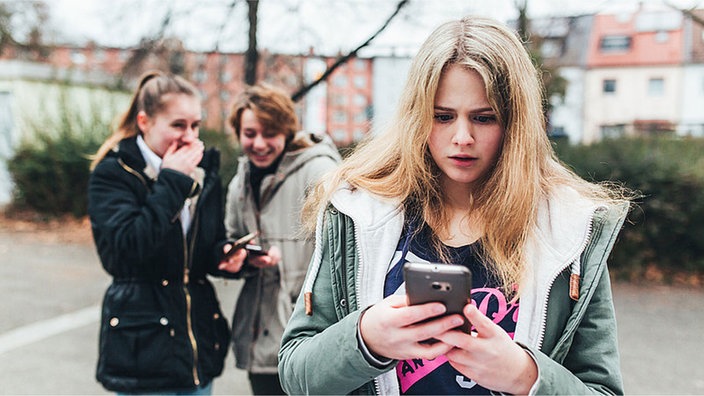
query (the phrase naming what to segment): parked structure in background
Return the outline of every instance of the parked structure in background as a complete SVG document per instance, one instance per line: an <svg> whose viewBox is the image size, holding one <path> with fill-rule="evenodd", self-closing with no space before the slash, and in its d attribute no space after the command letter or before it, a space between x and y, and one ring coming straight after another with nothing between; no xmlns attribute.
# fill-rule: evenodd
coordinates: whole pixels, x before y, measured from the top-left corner
<svg viewBox="0 0 704 396"><path fill-rule="evenodd" d="M544 64L555 70L568 82L565 97L553 97L547 132L556 137L565 137L572 143L591 143L609 137L667 134L679 136L704 136L704 22L704 10L682 11L662 6L644 5L628 12L606 12L589 15L535 19L531 20L532 37L538 39ZM205 128L227 131L226 116L232 100L244 87L244 53L189 52L177 41L166 46L176 50L168 54L144 53L139 65L143 70L128 70L127 63L140 48L106 48L90 45L83 47L58 46L31 58L19 48L7 47L0 56L0 205L9 199L9 179L4 168L4 161L11 156L24 131L25 117L44 113L47 109L36 105L50 100L43 90L26 88L41 85L71 87L75 91L94 91L100 87L109 92L130 89L144 69L157 68L176 62L186 78L197 85L203 95ZM388 118L400 93L411 58L387 55L369 58L354 58L334 72L326 82L317 86L300 101L297 109L304 128L311 131L328 133L339 147L354 144ZM336 56L320 56L311 50L310 54L292 55L261 53L258 74L261 80L285 87L292 93L318 77L336 60Z"/></svg>
<svg viewBox="0 0 704 396"><path fill-rule="evenodd" d="M704 17L704 10L691 11L695 19L680 10L659 6L642 6L634 12L622 13L608 13L534 21L538 35L543 34L542 53L546 60L559 69L561 75L569 81L565 99L552 98L554 106L550 122L550 133L557 136L564 135L573 143L590 143L611 137L668 134L680 136L704 136L704 60L704 32L700 17Z"/></svg>

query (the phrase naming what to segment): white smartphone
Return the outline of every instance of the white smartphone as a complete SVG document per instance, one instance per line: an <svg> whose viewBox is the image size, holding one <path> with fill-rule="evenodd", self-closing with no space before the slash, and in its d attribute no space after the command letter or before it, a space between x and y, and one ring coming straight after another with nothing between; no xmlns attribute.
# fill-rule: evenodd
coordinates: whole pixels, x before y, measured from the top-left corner
<svg viewBox="0 0 704 396"><path fill-rule="evenodd" d="M407 295L409 306L431 302L442 302L447 309L445 314L458 314L465 319L464 324L459 329L469 334L470 324L463 313L463 309L471 300L471 272L465 266L448 264L430 263L408 262L403 267Z"/></svg>

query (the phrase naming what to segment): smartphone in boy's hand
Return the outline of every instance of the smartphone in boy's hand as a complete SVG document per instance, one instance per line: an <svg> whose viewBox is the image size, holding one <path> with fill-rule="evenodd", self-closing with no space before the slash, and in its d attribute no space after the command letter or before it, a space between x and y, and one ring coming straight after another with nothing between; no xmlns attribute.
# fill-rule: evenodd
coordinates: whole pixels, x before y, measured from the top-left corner
<svg viewBox="0 0 704 396"><path fill-rule="evenodd" d="M238 250L247 247L245 246L254 239L259 233L255 231L244 236L233 242L232 247L227 253L225 253L222 260L227 260L231 256Z"/></svg>
<svg viewBox="0 0 704 396"><path fill-rule="evenodd" d="M245 245L245 249L248 253L250 255L257 255L255 256L263 255L267 255L268 251L263 249L261 246L254 244L249 243Z"/></svg>
<svg viewBox="0 0 704 396"><path fill-rule="evenodd" d="M414 305L432 302L442 302L446 307L446 314L458 314L464 318L464 324L459 327L462 332L470 333L470 324L463 313L464 307L471 302L471 273L466 267L459 265L432 263L409 262L405 264L403 270L407 297L409 305Z"/></svg>

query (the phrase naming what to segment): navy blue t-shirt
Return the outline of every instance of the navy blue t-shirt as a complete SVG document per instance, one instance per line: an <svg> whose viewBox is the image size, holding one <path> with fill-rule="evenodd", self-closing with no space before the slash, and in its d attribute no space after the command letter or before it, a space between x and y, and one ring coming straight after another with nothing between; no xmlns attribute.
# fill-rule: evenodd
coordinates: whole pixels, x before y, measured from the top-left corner
<svg viewBox="0 0 704 396"><path fill-rule="evenodd" d="M478 254L478 243L459 247L447 247L451 263L466 266L472 273L472 290L471 295L472 303L501 327L513 338L517 321L519 305L517 301L509 304L496 279L488 273ZM396 372L402 394L490 394L489 390L477 384L469 378L465 377L451 366L444 355L432 360L416 359L401 361L397 364ZM429 227L424 226L422 230L412 235L407 231L401 237L393 260L395 264L390 269L385 279L384 297L396 293L405 294L405 286L403 279L403 265L407 262L439 262L439 255L431 248Z"/></svg>

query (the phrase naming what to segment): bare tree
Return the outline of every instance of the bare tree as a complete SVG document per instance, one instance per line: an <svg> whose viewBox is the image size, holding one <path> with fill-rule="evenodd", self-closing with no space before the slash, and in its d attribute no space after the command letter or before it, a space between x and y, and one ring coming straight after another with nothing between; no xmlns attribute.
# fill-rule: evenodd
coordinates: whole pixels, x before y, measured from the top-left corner
<svg viewBox="0 0 704 396"><path fill-rule="evenodd" d="M370 44L378 35L386 29L392 20L396 17L403 7L409 3L409 0L400 0L393 12L379 29L363 43L346 55L340 57L330 66L326 70L319 78L309 84L302 87L291 96L294 101L298 101L306 95L311 90L316 86L327 79L335 70L356 56L359 51Z"/></svg>
<svg viewBox="0 0 704 396"><path fill-rule="evenodd" d="M44 42L44 27L48 18L48 6L42 1L33 1L29 2L21 1L16 1L12 2L0 2L0 56L8 49L11 48L17 51L16 56L33 60L39 60L45 58L49 53L49 48Z"/></svg>
<svg viewBox="0 0 704 396"><path fill-rule="evenodd" d="M145 69L150 68L163 69L175 74L183 74L185 71L185 55L186 51L185 47L180 39L176 37L170 37L166 34L167 30L171 25L174 18L173 8L169 6L159 26L159 30L150 37L143 38L131 54L123 68L123 76L129 79L136 78ZM126 83L123 80L121 84Z"/></svg>
<svg viewBox="0 0 704 396"><path fill-rule="evenodd" d="M249 23L248 42L248 47L245 56L245 83L251 85L257 82L257 67L259 59L259 55L257 47L257 17L259 0L247 0L248 8L248 19Z"/></svg>
<svg viewBox="0 0 704 396"><path fill-rule="evenodd" d="M564 97L567 87L567 80L560 76L558 69L544 64L540 49L542 38L536 35L531 32L530 21L527 14L528 0L514 0L514 4L519 13L517 24L517 33L523 42L531 57L534 64L539 71L544 92L543 109L546 121L549 121L549 115L552 110L552 105L549 99L554 95Z"/></svg>

